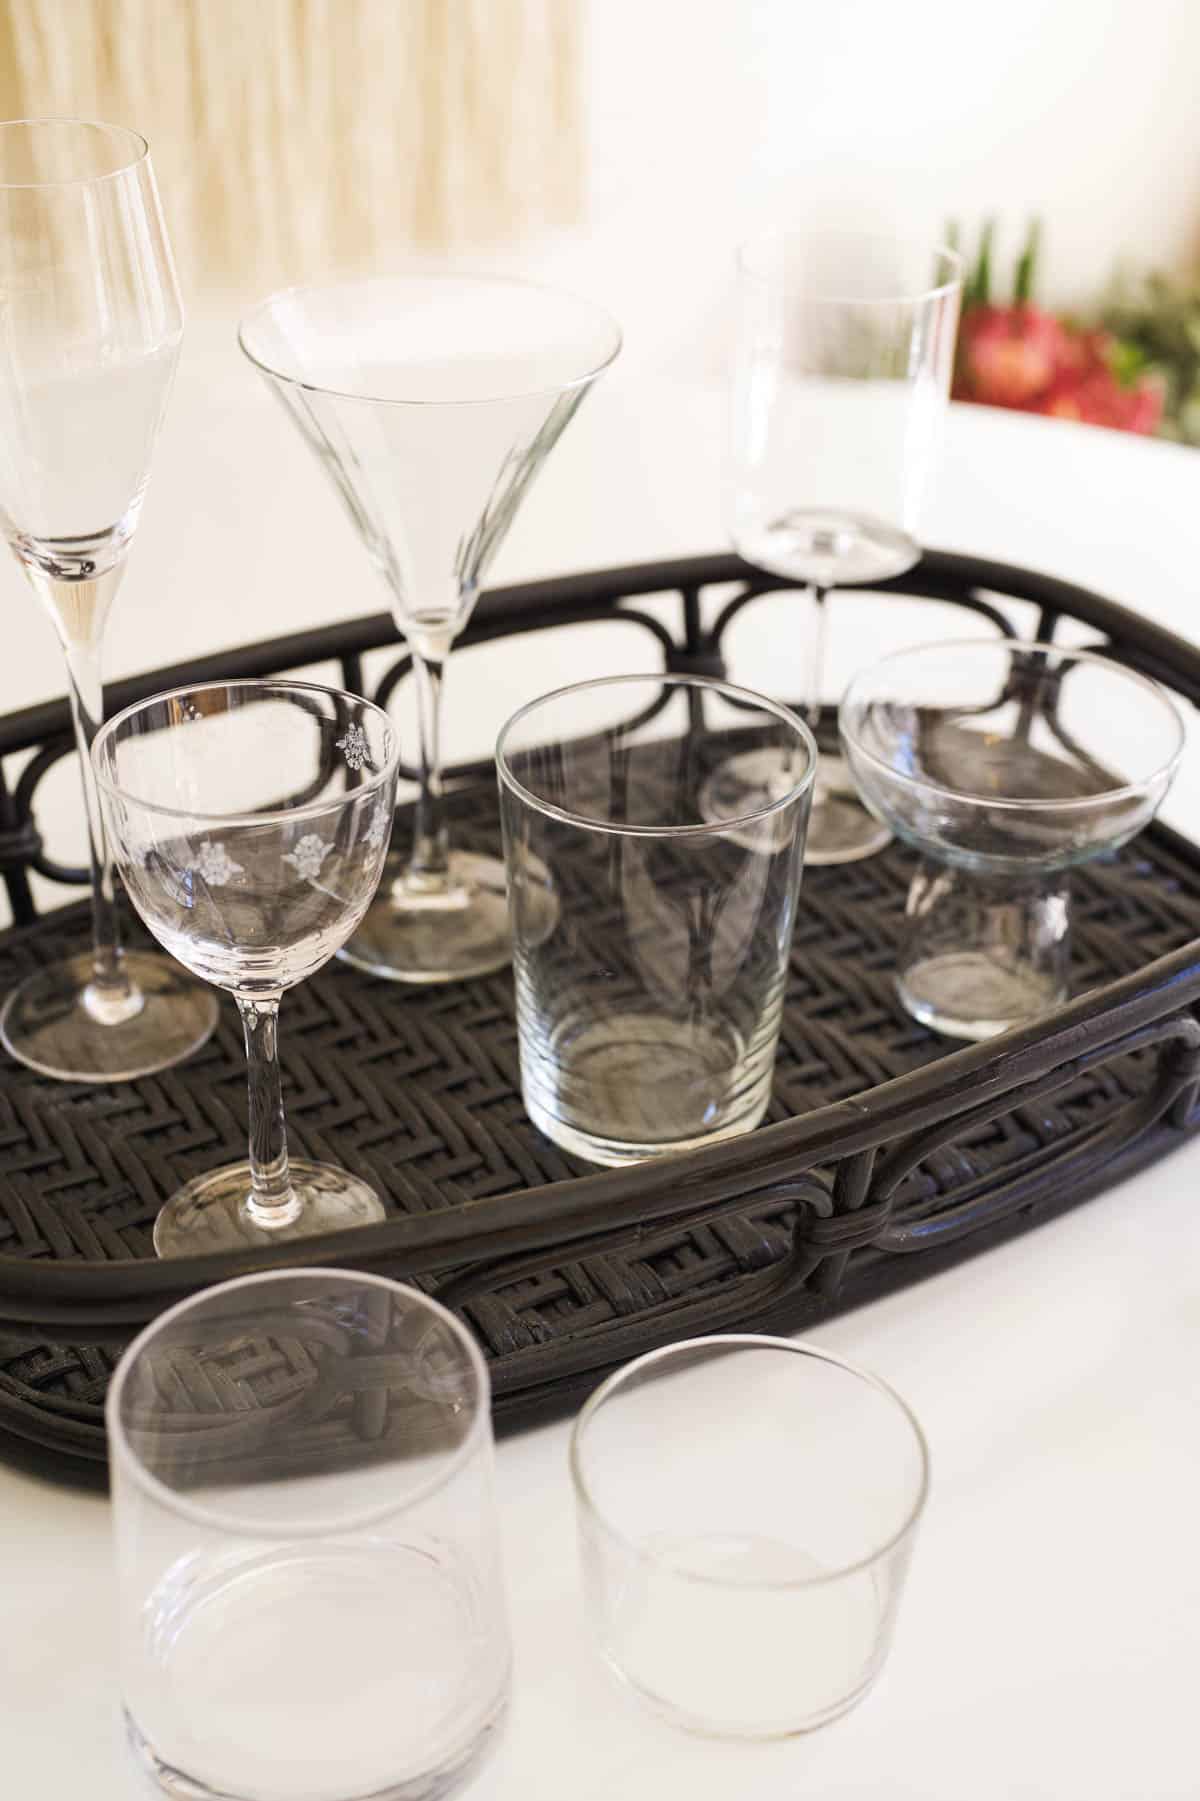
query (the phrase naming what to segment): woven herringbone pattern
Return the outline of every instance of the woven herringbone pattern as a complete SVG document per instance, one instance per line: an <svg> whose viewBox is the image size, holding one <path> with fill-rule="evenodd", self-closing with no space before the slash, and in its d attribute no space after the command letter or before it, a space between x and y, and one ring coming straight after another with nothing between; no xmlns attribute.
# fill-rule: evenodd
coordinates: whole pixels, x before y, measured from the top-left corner
<svg viewBox="0 0 1200 1801"><path fill-rule="evenodd" d="M290 1136L297 1153L343 1163L372 1181L398 1212L452 1207L461 1200L559 1180L582 1169L533 1130L520 1103L509 975L450 987L417 990L375 981L337 963L284 1001L282 1037ZM187 1066L120 1088L66 1087L9 1067L0 1084L0 1253L34 1259L147 1257L156 1207L184 1179L244 1153L246 1102L243 1050L231 1001L213 1041ZM793 957L793 974L770 1119L779 1120L860 1092L938 1056L946 1048L901 1012L891 983L911 859L895 847L867 863L807 873ZM628 1256L594 1256L502 1287L467 1304L470 1317L494 1360L721 1286L771 1262L784 1242L769 1220L751 1214L689 1229L665 1229ZM1200 932L1200 871L1149 838L1137 847L1076 877L1076 985L1089 986L1142 966ZM906 1182L902 1203L909 1214L937 1212L981 1176L1022 1165L1140 1090L1147 1066L1128 1056L1081 1079L1049 1105L1019 1109L930 1156ZM80 1419L98 1420L112 1354L89 1346L20 1349L0 1342L0 1393ZM87 916L74 908L0 944L0 990L38 963L86 945ZM494 850L497 836L492 790L481 788L455 802L457 842Z"/></svg>

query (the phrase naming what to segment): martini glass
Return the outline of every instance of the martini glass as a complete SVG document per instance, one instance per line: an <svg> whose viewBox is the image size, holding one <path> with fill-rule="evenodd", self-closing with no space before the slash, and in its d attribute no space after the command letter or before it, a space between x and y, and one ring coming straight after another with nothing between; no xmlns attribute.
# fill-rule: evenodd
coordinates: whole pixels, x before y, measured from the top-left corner
<svg viewBox="0 0 1200 1801"><path fill-rule="evenodd" d="M102 714L101 651L103 633L139 516L153 448L175 368L184 321L146 142L131 131L67 119L0 123L0 526L54 627L64 651L83 780L92 879L93 951L37 971L9 995L0 1018L0 1037L10 1054L45 1075L84 1082L129 1079L174 1065L204 1043L217 1021L216 999L202 985L160 955L123 954L118 938L113 870L88 753Z"/></svg>
<svg viewBox="0 0 1200 1801"><path fill-rule="evenodd" d="M861 586L902 574L919 561L918 519L938 446L949 391L960 291L960 262L951 251L865 234L779 233L747 243L741 252L728 510L733 545L749 563L805 587L809 620L804 717L815 734L821 720L828 591L842 584ZM823 752L810 823L806 861L816 866L857 861L882 849L892 834L860 804L841 758ZM787 788L791 777L771 751L744 752L716 773L706 810L719 819Z"/></svg>
<svg viewBox="0 0 1200 1801"><path fill-rule="evenodd" d="M485 574L531 484L596 377L613 361L620 347L620 329L604 311L590 302L531 284L486 277L430 276L353 282L285 291L262 302L241 324L240 346L270 384L329 474L391 595L394 617L413 655L420 737L420 788L411 856L392 859L379 896L342 956L381 977L417 983L444 982L500 969L512 959L503 861L449 846L442 805L440 714L445 666L453 643L470 618Z"/></svg>

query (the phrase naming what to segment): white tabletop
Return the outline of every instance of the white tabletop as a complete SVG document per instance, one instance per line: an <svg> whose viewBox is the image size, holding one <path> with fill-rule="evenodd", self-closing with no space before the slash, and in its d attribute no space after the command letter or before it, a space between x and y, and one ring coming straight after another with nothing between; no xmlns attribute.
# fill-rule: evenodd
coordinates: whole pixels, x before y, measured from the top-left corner
<svg viewBox="0 0 1200 1801"><path fill-rule="evenodd" d="M933 1445L934 1487L890 1663L872 1696L844 1720L805 1740L757 1748L691 1740L648 1718L601 1671L588 1642L577 1581L563 1425L508 1438L498 1448L498 1480L518 1662L513 1713L496 1755L469 1791L472 1801L645 1801L678 1794L700 1801L788 1801L802 1795L878 1801L1165 1801L1198 1793L1192 1707L1200 1650L1200 1208L1200 1144L1079 1209L963 1267L819 1328L815 1340L882 1373L913 1403ZM113 627L111 666L120 672L384 605L349 529L227 344L201 338L185 363L142 534ZM929 518L928 541L1028 563L1092 585L1190 636L1200 568L1200 457L1113 434L971 409L953 409L942 489ZM0 1578L5 1670L0 1692L0 1792L48 1801L128 1801L136 1787L117 1733L108 1503L0 1466ZM517 526L499 578L718 548L719 396L616 379L591 400ZM53 648L13 573L8 617L26 632L0 671L0 709L62 689ZM574 672L565 638L516 663L490 662L488 713ZM736 678L752 681L778 652L787 614L776 611L737 640ZM451 687L451 735L485 687L466 659ZM1170 812L1185 828L1200 796L1193 754Z"/></svg>

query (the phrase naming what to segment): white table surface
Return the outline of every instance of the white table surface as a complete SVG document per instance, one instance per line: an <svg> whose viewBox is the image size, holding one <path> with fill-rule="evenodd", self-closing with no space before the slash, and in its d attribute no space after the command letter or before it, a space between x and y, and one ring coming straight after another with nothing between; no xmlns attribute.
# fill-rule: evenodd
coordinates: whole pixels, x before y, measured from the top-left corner
<svg viewBox="0 0 1200 1801"><path fill-rule="evenodd" d="M1200 1794L1193 1714L1200 1642L1200 1143L1052 1224L942 1276L820 1328L816 1341L882 1372L914 1404L932 1443L935 1484L890 1663L873 1695L852 1715L808 1739L756 1748L690 1740L646 1716L600 1670L588 1641L578 1592L563 1425L508 1439L498 1449L498 1477L517 1656L514 1710L497 1754L469 1790L471 1801L787 1801L805 1795L863 1801L1165 1801ZM110 668L117 673L382 606L363 556L304 456L221 334L199 332L189 345L130 574L112 626ZM1025 562L1094 586L1191 636L1200 580L1200 455L1094 430L969 409L952 409L944 476L928 522L928 541ZM0 1795L47 1801L125 1801L138 1791L117 1733L108 1503L0 1465ZM644 380L635 366L591 398L514 531L497 579L719 548L720 396ZM512 702L578 672L580 654L562 639L537 652L526 651L451 675L451 740L469 747ZM10 647L0 667L0 710L62 690L53 643L11 569ZM787 614L768 612L738 639L735 678L767 681ZM1169 811L1186 830L1200 796L1192 753ZM67 782L59 805L65 831L74 805Z"/></svg>

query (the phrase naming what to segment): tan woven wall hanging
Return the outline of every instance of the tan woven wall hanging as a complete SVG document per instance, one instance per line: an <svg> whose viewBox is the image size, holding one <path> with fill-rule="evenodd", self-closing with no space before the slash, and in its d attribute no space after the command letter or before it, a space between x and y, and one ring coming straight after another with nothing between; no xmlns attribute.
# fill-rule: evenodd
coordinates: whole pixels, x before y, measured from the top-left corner
<svg viewBox="0 0 1200 1801"><path fill-rule="evenodd" d="M577 218L582 196L581 0L0 0L0 111L4 116L73 115L132 125L149 138L185 282L244 286L381 263L408 247L443 249L509 242Z"/></svg>

